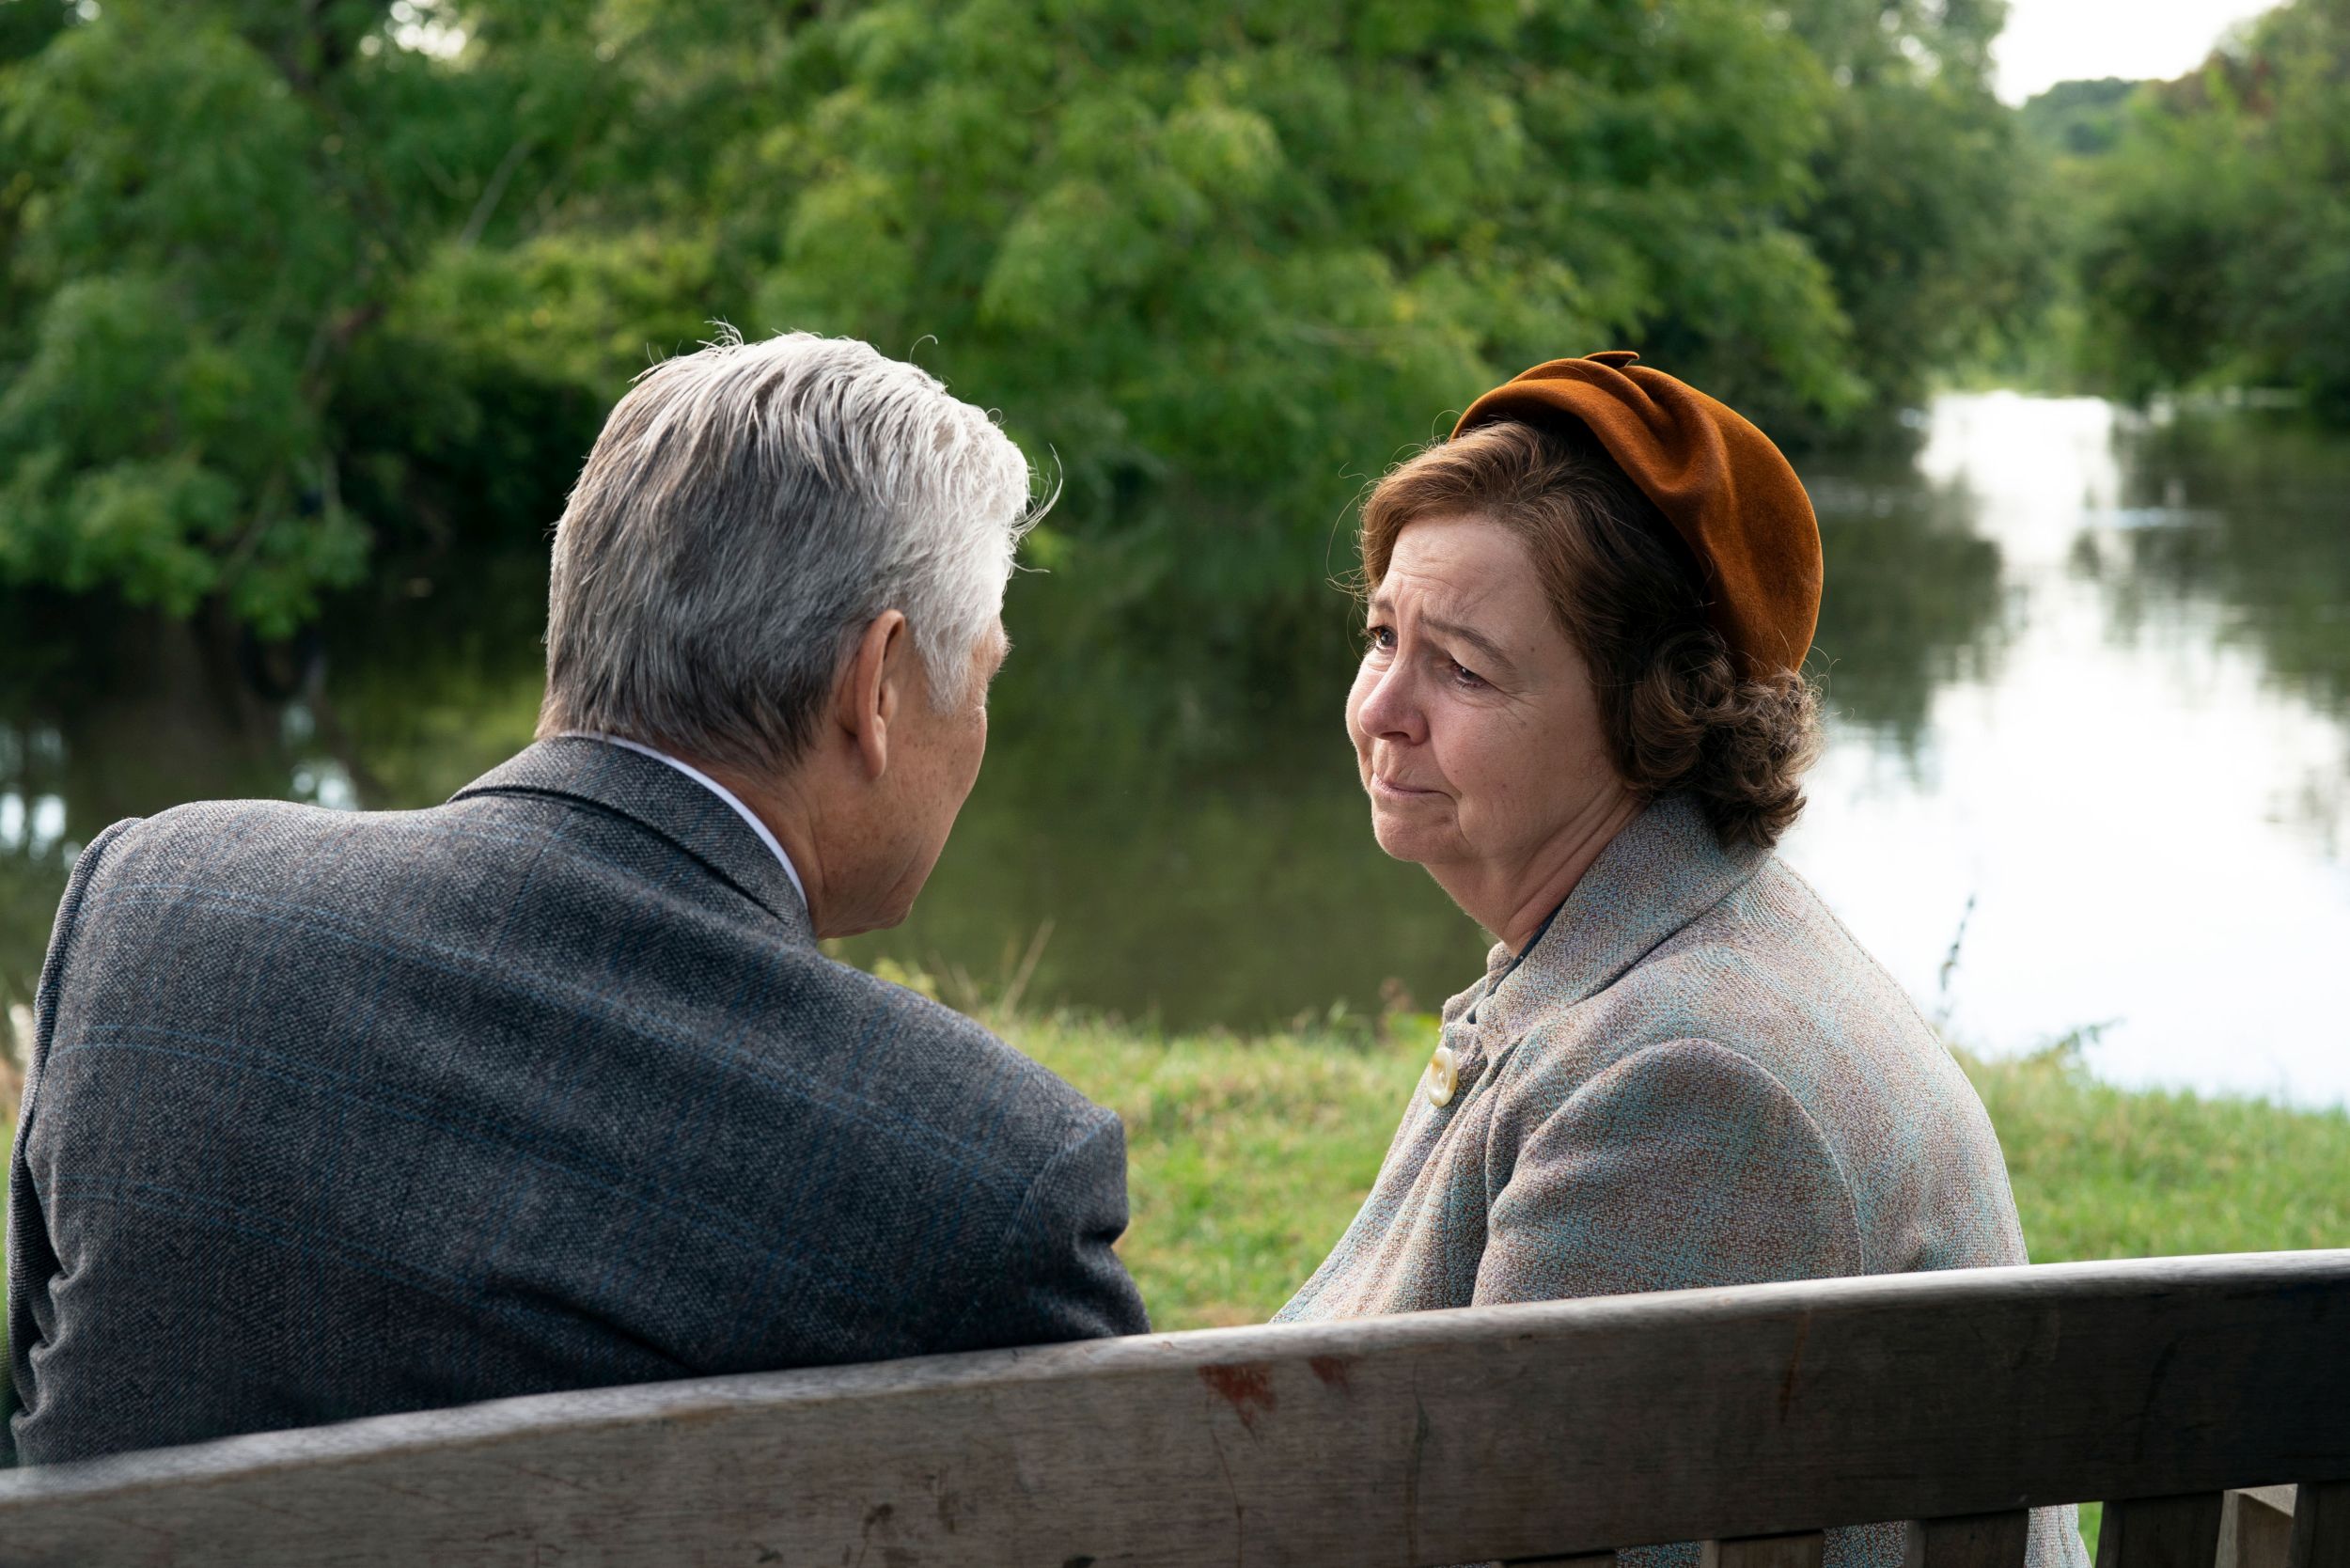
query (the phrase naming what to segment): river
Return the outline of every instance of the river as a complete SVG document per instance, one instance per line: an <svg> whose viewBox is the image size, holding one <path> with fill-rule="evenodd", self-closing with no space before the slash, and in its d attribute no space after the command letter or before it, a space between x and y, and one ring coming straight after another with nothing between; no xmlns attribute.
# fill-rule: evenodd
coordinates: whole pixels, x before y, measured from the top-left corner
<svg viewBox="0 0 2350 1568"><path fill-rule="evenodd" d="M2350 1040L2338 1001L2350 935L2350 447L2254 411L2125 412L2102 401L1990 393L1944 396L1920 416L1913 455L1804 464L1822 519L1829 584L1816 658L1834 716L1807 815L1782 850L1957 1043L1996 1054L2069 1043L2104 1077L2332 1104L2350 1099ZM1093 573L1081 549L1059 570L1018 580L1007 613L1020 649L999 684L990 760L932 886L905 927L845 945L845 957L919 967L951 998L1069 1003L1178 1029L1308 1022L1340 1038L1385 1006L1430 1007L1480 971L1484 940L1417 869L1386 862L1371 842L1337 712L1350 671L1348 609L1338 593L1270 620L1153 616L1148 575ZM527 739L535 705L543 559L528 549L405 566L335 608L304 649L233 659L216 639L91 603L17 598L0 613L0 1000L24 1000L72 854L109 820L205 796L272 793L342 808L436 801Z"/></svg>

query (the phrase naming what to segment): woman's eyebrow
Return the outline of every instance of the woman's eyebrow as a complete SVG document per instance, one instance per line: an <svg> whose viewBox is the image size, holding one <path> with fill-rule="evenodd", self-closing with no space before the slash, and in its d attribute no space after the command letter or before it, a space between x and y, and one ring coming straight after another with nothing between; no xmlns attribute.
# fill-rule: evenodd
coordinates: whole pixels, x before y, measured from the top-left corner
<svg viewBox="0 0 2350 1568"><path fill-rule="evenodd" d="M1514 667L1514 663L1499 645L1484 635L1463 623L1433 616L1422 615L1420 623L1443 635L1466 645L1485 662L1506 667Z"/></svg>

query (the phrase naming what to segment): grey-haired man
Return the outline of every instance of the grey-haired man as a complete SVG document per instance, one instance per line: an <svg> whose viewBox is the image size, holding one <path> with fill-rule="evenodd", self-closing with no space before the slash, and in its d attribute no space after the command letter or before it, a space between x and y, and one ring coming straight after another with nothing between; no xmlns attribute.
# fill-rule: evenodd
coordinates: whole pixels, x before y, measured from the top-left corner
<svg viewBox="0 0 2350 1568"><path fill-rule="evenodd" d="M612 413L556 531L540 742L436 809L352 815L277 803L197 804L108 828L76 863L40 982L30 1074L10 1172L9 1325L20 1462L37 1464L524 1392L1141 1332L1145 1310L1112 1247L1127 1219L1120 1122L960 1015L823 957L815 942L901 919L927 877L981 761L987 683L1004 655L1001 597L1029 510L1026 464L984 414L862 344L795 335L751 345L730 339L650 370Z"/></svg>

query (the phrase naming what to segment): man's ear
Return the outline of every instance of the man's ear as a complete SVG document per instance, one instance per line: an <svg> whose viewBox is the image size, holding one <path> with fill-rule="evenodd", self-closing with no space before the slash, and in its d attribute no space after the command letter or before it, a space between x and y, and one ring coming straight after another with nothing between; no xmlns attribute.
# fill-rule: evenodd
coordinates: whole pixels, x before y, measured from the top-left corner
<svg viewBox="0 0 2350 1568"><path fill-rule="evenodd" d="M854 745L868 781L877 780L885 773L889 758L889 729L901 710L912 652L910 633L904 614L894 609L883 612L864 631L844 667L835 693L836 720Z"/></svg>

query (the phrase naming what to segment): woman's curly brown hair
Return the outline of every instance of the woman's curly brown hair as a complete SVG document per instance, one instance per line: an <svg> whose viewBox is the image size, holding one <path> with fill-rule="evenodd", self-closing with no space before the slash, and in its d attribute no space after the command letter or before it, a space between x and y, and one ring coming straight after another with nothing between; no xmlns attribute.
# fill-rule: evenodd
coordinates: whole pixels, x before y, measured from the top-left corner
<svg viewBox="0 0 2350 1568"><path fill-rule="evenodd" d="M1558 621L1590 666L1613 761L1623 781L1644 798L1684 792L1700 807L1721 844L1772 847L1803 809L1800 777L1819 753L1818 697L1798 672L1742 677L1725 641L1707 622L1699 565L1665 518L1594 441L1506 420L1483 426L1401 463L1379 481L1363 506L1361 541L1365 579L1373 589L1385 575L1398 534L1416 518L1476 514L1501 524L1525 540Z"/></svg>

